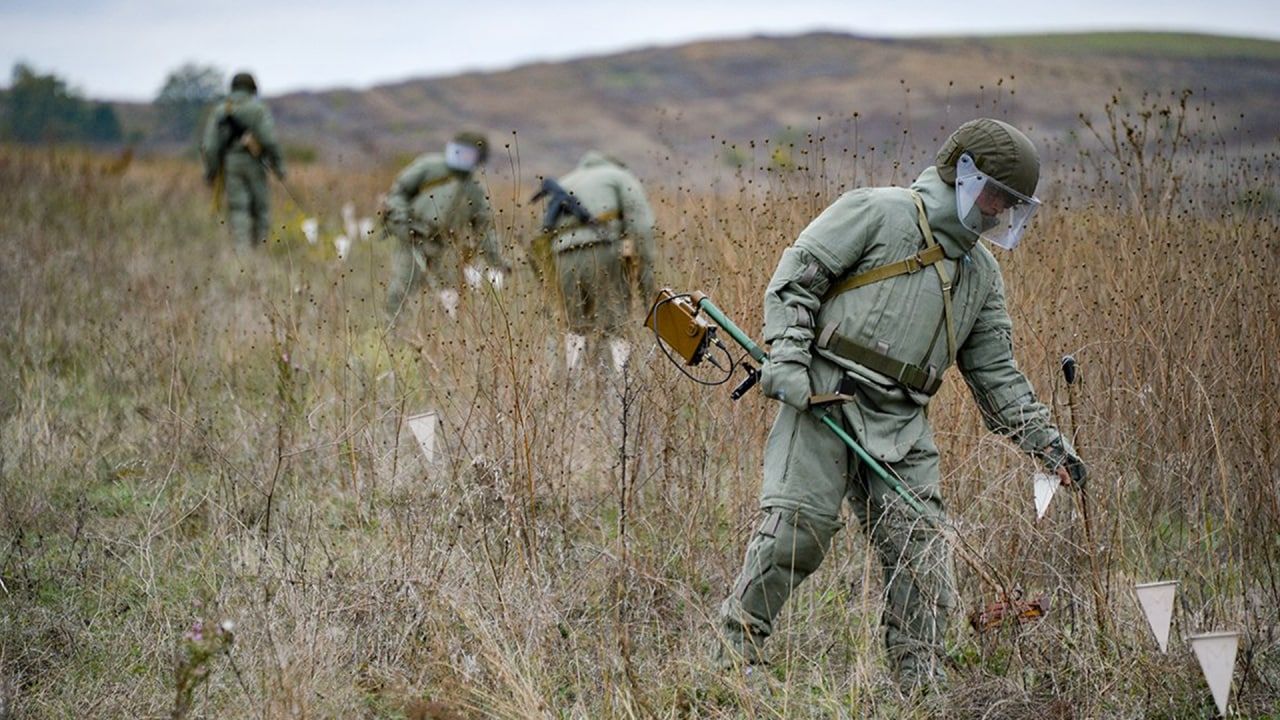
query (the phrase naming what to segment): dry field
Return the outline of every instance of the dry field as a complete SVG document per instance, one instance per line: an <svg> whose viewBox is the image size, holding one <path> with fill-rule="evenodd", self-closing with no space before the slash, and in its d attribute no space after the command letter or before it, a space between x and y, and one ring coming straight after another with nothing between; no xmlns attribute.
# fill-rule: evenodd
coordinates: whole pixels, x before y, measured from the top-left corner
<svg viewBox="0 0 1280 720"><path fill-rule="evenodd" d="M568 376L559 369L559 317L551 296L525 262L503 290L468 292L456 320L429 301L391 331L380 316L391 244L362 238L341 261L330 243L348 198L367 216L394 173L301 166L292 179L296 201L277 188L278 237L253 256L237 256L215 220L194 164L162 159L122 160L68 149L0 150L0 718L232 717L257 718L405 717L444 718L1212 717L1216 712L1184 636L1216 628L1242 631L1232 704L1243 717L1280 713L1280 197L1280 156L1223 141L1207 116L1172 99L1126 99L1051 153L1060 159L1042 185L1047 207L1016 254L1001 254L1023 367L1089 462L1096 548L1087 547L1072 496L1063 494L1037 523L1030 494L1031 461L984 429L959 377L951 376L931 408L956 537L1012 585L1054 598L1048 619L979 638L956 617L951 692L919 702L897 696L879 649L879 582L866 541L851 527L784 613L765 684L714 671L708 657L717 605L736 573L754 518L763 440L776 408L756 392L739 402L683 379L637 326L629 372ZM742 148L743 168L725 169L714 156L681 162L719 167L714 185L684 183L686 163L648 180L661 224L659 281L708 292L746 328L759 328L760 296L780 251L842 188L908 180L924 166L926 139L884 152L803 138L781 163L772 149ZM500 151L487 179L512 255L533 230L532 174ZM1169 654L1159 654L1132 595L1135 581L1181 580ZM233 644L195 668L186 634L194 621L235 621ZM441 455L427 465L402 421L431 407L443 415ZM1066 352L1080 360L1082 382L1073 413L1057 365ZM992 598L977 575L958 566L963 609ZM303 209L322 218L322 242L309 246L298 230ZM1104 593L1105 618L1096 617L1094 582Z"/></svg>

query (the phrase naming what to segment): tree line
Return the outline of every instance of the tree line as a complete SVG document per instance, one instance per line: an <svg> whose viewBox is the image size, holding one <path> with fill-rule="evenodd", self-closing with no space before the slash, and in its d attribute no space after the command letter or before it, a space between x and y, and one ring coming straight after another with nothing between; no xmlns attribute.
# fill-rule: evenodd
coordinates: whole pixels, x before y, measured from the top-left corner
<svg viewBox="0 0 1280 720"><path fill-rule="evenodd" d="M127 137L113 104L88 99L55 74L39 72L29 64L19 62L13 67L8 88L0 88L0 141L27 144L64 143L110 144L143 139L142 134L136 130ZM152 103L154 112L146 139L161 142L187 142L193 140L208 106L224 93L224 74L217 68L188 63L170 72Z"/></svg>

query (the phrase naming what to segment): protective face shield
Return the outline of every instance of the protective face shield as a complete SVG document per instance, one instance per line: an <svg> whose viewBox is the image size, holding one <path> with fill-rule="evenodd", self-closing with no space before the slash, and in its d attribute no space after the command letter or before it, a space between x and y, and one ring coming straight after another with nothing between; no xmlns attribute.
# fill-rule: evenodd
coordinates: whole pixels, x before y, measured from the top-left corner
<svg viewBox="0 0 1280 720"><path fill-rule="evenodd" d="M955 186L957 211L962 224L977 235L1006 250L1013 250L1018 244L1028 222L1041 204L1038 199L1024 195L979 170L969 154L964 152L957 161Z"/></svg>
<svg viewBox="0 0 1280 720"><path fill-rule="evenodd" d="M478 147L451 141L446 144L444 156L446 166L452 170L462 172L472 172L479 163L480 151Z"/></svg>

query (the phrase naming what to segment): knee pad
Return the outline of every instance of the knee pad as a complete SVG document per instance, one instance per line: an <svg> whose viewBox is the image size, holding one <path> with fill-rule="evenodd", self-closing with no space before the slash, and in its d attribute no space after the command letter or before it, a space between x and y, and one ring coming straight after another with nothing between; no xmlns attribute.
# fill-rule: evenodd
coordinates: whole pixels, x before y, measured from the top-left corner
<svg viewBox="0 0 1280 720"><path fill-rule="evenodd" d="M834 521L809 518L798 511L774 511L766 518L759 533L772 538L771 557L774 565L781 569L807 576L819 567L827 552L831 540L840 525Z"/></svg>

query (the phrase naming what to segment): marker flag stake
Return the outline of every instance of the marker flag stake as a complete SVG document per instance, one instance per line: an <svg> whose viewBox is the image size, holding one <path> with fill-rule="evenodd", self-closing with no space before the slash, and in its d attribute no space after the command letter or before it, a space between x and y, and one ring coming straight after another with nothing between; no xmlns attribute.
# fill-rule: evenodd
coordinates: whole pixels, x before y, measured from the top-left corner
<svg viewBox="0 0 1280 720"><path fill-rule="evenodd" d="M1239 636L1238 632L1216 632L1187 637L1197 657L1216 704L1220 713L1225 716L1227 712L1229 694L1231 685Z"/></svg>
<svg viewBox="0 0 1280 720"><path fill-rule="evenodd" d="M1178 583L1173 581L1137 584L1135 588L1136 595L1162 653L1166 652L1172 612Z"/></svg>
<svg viewBox="0 0 1280 720"><path fill-rule="evenodd" d="M408 417L404 420L415 437L428 463L434 462L435 456L435 445L438 422L438 415L433 410Z"/></svg>
<svg viewBox="0 0 1280 720"><path fill-rule="evenodd" d="M1036 473L1033 478L1035 505L1037 514L1037 520L1043 518L1050 502L1060 484L1058 476L1041 473Z"/></svg>

